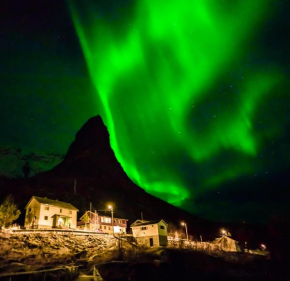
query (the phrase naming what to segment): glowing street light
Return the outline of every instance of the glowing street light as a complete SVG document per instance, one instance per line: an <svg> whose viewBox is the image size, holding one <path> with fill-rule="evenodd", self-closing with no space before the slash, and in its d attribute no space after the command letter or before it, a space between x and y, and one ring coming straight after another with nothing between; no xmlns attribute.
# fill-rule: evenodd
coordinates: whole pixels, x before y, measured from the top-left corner
<svg viewBox="0 0 290 281"><path fill-rule="evenodd" d="M112 223L111 221L112 225L112 230L114 236L114 217L113 219L114 210L112 205L109 205L108 207L111 211L111 217Z"/></svg>
<svg viewBox="0 0 290 281"><path fill-rule="evenodd" d="M222 235L226 235L226 230L224 228L222 231Z"/></svg>
<svg viewBox="0 0 290 281"><path fill-rule="evenodd" d="M187 240L188 242L188 237L187 224L184 222L182 222L181 225L185 226L186 234Z"/></svg>

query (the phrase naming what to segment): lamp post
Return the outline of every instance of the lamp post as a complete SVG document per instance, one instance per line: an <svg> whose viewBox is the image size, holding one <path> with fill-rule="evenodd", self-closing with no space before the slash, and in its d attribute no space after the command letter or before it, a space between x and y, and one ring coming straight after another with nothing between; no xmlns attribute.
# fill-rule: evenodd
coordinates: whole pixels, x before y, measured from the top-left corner
<svg viewBox="0 0 290 281"><path fill-rule="evenodd" d="M114 206L110 205L107 207L111 210L111 214L112 226L112 231L114 237L114 220L113 216L114 212L113 207Z"/></svg>
<svg viewBox="0 0 290 281"><path fill-rule="evenodd" d="M186 234L187 240L188 242L188 237L187 224L184 222L182 222L181 225L185 226Z"/></svg>

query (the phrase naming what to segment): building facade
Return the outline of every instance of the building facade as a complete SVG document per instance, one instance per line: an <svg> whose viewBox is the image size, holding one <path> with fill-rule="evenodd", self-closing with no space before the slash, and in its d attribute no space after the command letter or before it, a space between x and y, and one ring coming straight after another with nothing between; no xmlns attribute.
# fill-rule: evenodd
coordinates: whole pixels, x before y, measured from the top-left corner
<svg viewBox="0 0 290 281"><path fill-rule="evenodd" d="M77 215L78 209L69 203L64 202L35 196L33 196L25 207L26 211L25 218L25 228L30 229L49 229L53 228L76 229L77 227Z"/></svg>
<svg viewBox="0 0 290 281"><path fill-rule="evenodd" d="M81 229L91 231L101 232L111 234L113 234L113 226L114 228L114 234L126 234L127 228L127 219L121 218L113 218L114 222L112 226L112 217L104 215L102 215L97 212L95 212L87 211L80 219L78 223L78 228Z"/></svg>
<svg viewBox="0 0 290 281"><path fill-rule="evenodd" d="M137 220L130 226L132 230L133 236L138 244L150 247L152 247L167 246L168 242L167 237L167 229L168 225L167 224L164 220L156 221L151 221Z"/></svg>

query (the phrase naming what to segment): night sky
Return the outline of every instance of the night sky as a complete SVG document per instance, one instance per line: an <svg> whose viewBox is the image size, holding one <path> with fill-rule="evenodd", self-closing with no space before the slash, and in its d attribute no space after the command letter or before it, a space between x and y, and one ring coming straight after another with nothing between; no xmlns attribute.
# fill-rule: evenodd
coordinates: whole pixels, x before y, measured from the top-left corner
<svg viewBox="0 0 290 281"><path fill-rule="evenodd" d="M25 151L41 153L51 152L60 153L66 152L76 133L88 118L100 114L108 128L112 146L119 161L130 178L148 192L186 210L207 218L228 221L265 221L272 215L289 213L290 158L289 111L290 30L289 1L259 0L201 0L197 1L149 0L34 1L5 1L2 10L0 30L1 71L0 98L0 146L19 146Z"/></svg>

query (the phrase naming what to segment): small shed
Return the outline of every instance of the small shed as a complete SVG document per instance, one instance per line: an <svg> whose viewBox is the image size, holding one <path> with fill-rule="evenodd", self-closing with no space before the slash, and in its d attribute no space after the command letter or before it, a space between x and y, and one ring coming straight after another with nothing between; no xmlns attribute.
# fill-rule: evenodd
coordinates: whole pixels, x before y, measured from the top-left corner
<svg viewBox="0 0 290 281"><path fill-rule="evenodd" d="M138 244L150 247L152 247L167 246L168 242L167 237L167 228L168 226L166 222L162 219L161 220L155 221L150 221L138 220L136 221L130 226L132 230L133 234L133 236L136 240Z"/></svg>
<svg viewBox="0 0 290 281"><path fill-rule="evenodd" d="M234 240L229 237L225 235L221 236L223 237L216 238L213 242L213 244L219 245L221 249L222 250L228 252L239 252L241 251L239 245L238 246L238 241Z"/></svg>

